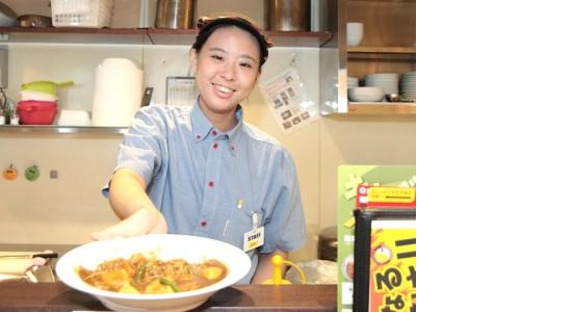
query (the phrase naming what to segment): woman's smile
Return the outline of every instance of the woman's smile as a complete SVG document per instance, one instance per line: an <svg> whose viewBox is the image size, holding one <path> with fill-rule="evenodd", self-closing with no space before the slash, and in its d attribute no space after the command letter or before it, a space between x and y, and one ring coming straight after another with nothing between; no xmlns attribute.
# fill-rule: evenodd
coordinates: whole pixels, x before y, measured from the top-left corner
<svg viewBox="0 0 580 312"><path fill-rule="evenodd" d="M212 83L212 84L219 94L228 95L230 95L236 91L236 90L233 89L226 86L214 83Z"/></svg>

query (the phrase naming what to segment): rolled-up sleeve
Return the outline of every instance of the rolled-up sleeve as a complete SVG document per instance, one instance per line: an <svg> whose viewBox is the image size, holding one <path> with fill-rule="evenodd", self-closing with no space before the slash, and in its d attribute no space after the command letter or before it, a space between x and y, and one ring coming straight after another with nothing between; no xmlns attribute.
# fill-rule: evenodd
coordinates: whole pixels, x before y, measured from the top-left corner
<svg viewBox="0 0 580 312"><path fill-rule="evenodd" d="M129 168L139 173L148 185L159 169L161 162L164 146L164 142L162 134L164 130L164 124L158 113L150 107L146 107L139 110L135 116L131 126L126 133L120 146L117 158L117 163L113 173L119 169L124 168ZM102 193L105 197L109 197L109 181L102 189Z"/></svg>

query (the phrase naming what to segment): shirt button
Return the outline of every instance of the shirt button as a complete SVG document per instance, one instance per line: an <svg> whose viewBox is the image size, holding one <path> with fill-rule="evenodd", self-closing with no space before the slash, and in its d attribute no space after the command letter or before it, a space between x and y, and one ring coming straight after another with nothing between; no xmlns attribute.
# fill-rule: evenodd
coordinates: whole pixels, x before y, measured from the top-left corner
<svg viewBox="0 0 580 312"><path fill-rule="evenodd" d="M235 150L235 146L232 145L230 148L232 149L230 150Z"/></svg>
<svg viewBox="0 0 580 312"><path fill-rule="evenodd" d="M201 139L201 135L197 134L196 137L197 139Z"/></svg>
<svg viewBox="0 0 580 312"><path fill-rule="evenodd" d="M214 149L217 149L218 148L218 144L216 143L214 143L213 146Z"/></svg>
<svg viewBox="0 0 580 312"><path fill-rule="evenodd" d="M209 187L213 187L214 186L214 182L212 181L211 181L208 183Z"/></svg>
<svg viewBox="0 0 580 312"><path fill-rule="evenodd" d="M217 134L218 133L214 130L211 132L213 136L216 136Z"/></svg>
<svg viewBox="0 0 580 312"><path fill-rule="evenodd" d="M207 221L201 221L200 223L201 227L205 227L207 225Z"/></svg>

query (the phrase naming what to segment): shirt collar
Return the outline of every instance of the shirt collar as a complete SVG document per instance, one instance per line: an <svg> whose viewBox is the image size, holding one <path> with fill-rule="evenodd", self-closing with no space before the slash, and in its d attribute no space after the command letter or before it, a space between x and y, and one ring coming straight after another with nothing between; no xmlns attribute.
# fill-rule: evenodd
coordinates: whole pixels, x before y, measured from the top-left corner
<svg viewBox="0 0 580 312"><path fill-rule="evenodd" d="M194 139L196 143L204 140L210 135L216 135L220 133L219 129L215 129L213 125L201 110L198 95L195 106L192 110L192 127L194 134ZM234 154L237 147L237 143L243 126L243 110L242 106L238 104L235 114L237 121L237 125L224 135L229 139L229 150ZM215 130L216 134L212 134Z"/></svg>
<svg viewBox="0 0 580 312"><path fill-rule="evenodd" d="M194 135L194 139L196 143L202 141L209 135L213 128L214 127L202 111L200 107L199 100L199 95L192 110L192 127Z"/></svg>

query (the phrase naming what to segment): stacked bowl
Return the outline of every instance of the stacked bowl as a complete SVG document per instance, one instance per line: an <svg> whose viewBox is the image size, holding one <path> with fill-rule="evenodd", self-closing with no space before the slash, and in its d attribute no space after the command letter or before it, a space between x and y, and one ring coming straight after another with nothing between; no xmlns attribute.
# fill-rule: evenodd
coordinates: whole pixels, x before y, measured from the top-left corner
<svg viewBox="0 0 580 312"><path fill-rule="evenodd" d="M356 77L347 77L347 87L348 89L352 88L359 87L359 79Z"/></svg>
<svg viewBox="0 0 580 312"><path fill-rule="evenodd" d="M22 84L20 92L21 99L17 105L17 110L20 120L20 124L25 125L52 125L58 112L58 103L56 93L56 88L51 88L47 87L49 82L41 81Z"/></svg>
<svg viewBox="0 0 580 312"><path fill-rule="evenodd" d="M404 97L411 98L416 98L416 72L414 71L410 71L402 74L401 84L401 88L402 94Z"/></svg>
<svg viewBox="0 0 580 312"><path fill-rule="evenodd" d="M399 94L399 73L375 73L373 74L367 74L365 77L365 86L382 88L384 90L384 94Z"/></svg>

